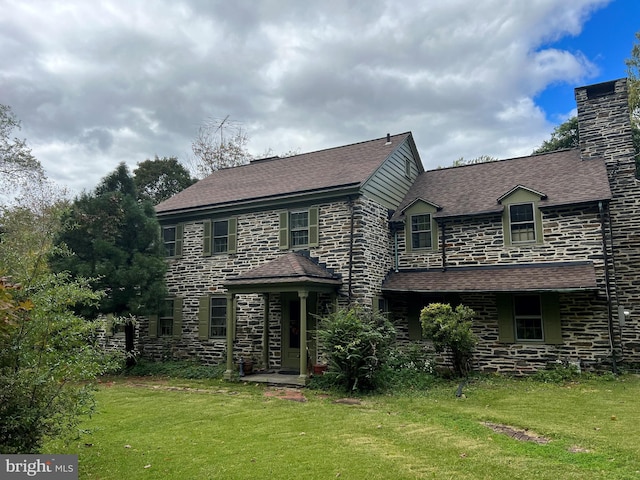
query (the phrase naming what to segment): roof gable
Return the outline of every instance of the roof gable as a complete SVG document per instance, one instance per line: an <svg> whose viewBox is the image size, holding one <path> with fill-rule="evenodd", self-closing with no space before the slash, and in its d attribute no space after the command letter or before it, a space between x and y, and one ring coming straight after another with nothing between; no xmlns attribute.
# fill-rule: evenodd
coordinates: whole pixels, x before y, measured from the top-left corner
<svg viewBox="0 0 640 480"><path fill-rule="evenodd" d="M396 149L399 145L412 135L408 133L391 136L391 142L387 142L386 137L359 143L283 158L273 158L255 161L246 165L219 170L188 188L156 206L156 211L159 215L197 210L207 207L243 204L276 198L285 198L292 195L361 187Z"/></svg>

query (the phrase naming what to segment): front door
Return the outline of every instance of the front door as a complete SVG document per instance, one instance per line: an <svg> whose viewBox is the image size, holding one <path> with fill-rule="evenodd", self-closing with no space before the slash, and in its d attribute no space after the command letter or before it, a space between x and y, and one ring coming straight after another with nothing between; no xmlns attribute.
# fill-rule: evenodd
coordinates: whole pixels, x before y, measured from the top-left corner
<svg viewBox="0 0 640 480"><path fill-rule="evenodd" d="M297 293L283 293L281 297L282 307L282 350L281 365L283 370L288 370L299 372L301 349L300 300ZM317 300L317 294L310 291L307 300L307 347L308 353L312 358L315 353L315 335L316 321L315 317Z"/></svg>
<svg viewBox="0 0 640 480"><path fill-rule="evenodd" d="M294 298L284 296L283 301L282 347L282 359L281 364L283 369L299 371L300 363L300 299Z"/></svg>

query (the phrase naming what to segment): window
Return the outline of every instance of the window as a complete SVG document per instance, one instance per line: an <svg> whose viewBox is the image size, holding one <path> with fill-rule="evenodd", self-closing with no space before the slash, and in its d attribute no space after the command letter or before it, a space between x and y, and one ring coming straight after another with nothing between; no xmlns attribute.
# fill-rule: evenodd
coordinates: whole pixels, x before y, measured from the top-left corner
<svg viewBox="0 0 640 480"><path fill-rule="evenodd" d="M213 253L223 253L228 251L228 244L229 225L227 220L222 221L217 221L213 222Z"/></svg>
<svg viewBox="0 0 640 480"><path fill-rule="evenodd" d="M162 310L158 320L158 332L159 336L173 336L174 308L174 301L171 299L165 300L164 307Z"/></svg>
<svg viewBox="0 0 640 480"><path fill-rule="evenodd" d="M292 247L303 246L307 245L309 242L309 220L307 211L301 212L290 212L290 232L291 238L290 242Z"/></svg>
<svg viewBox="0 0 640 480"><path fill-rule="evenodd" d="M176 226L171 226L169 227L163 227L162 235L164 247L166 256L173 257L176 253Z"/></svg>
<svg viewBox="0 0 640 480"><path fill-rule="evenodd" d="M544 341L542 310L541 305L541 300L539 295L516 295L514 298L514 304L513 308L514 312L515 330L516 341Z"/></svg>
<svg viewBox="0 0 640 480"><path fill-rule="evenodd" d="M318 207L312 207L307 210L299 210L280 213L280 234L279 241L281 249L310 247L318 245Z"/></svg>
<svg viewBox="0 0 640 480"><path fill-rule="evenodd" d="M149 328L148 333L150 338L155 338L159 336L164 337L169 337L180 338L182 333L182 298L176 297L164 300L159 304L157 314L153 314L148 316Z"/></svg>
<svg viewBox="0 0 640 480"><path fill-rule="evenodd" d="M417 249L432 248L432 242L431 215L428 214L411 215L411 245L412 249Z"/></svg>
<svg viewBox="0 0 640 480"><path fill-rule="evenodd" d="M530 293L519 293L515 294L501 293L496 295L496 299L499 343L540 343L561 345L563 343L561 315L560 310L560 295L556 292L545 292L540 294Z"/></svg>
<svg viewBox="0 0 640 480"><path fill-rule="evenodd" d="M226 337L226 315L227 299L224 297L212 297L210 303L211 307L210 322L210 337Z"/></svg>
<svg viewBox="0 0 640 480"><path fill-rule="evenodd" d="M204 221L203 256L211 256L212 254L236 253L237 235L237 218L231 218L223 220L217 220L213 221L209 220Z"/></svg>
<svg viewBox="0 0 640 480"><path fill-rule="evenodd" d="M531 202L526 204L519 204L509 205L509 214L511 241L513 243L519 243L536 242L536 236L534 214L534 206Z"/></svg>
<svg viewBox="0 0 640 480"><path fill-rule="evenodd" d="M226 337L227 331L227 296L207 296L200 297L199 304L199 339L206 340L210 338L222 338Z"/></svg>

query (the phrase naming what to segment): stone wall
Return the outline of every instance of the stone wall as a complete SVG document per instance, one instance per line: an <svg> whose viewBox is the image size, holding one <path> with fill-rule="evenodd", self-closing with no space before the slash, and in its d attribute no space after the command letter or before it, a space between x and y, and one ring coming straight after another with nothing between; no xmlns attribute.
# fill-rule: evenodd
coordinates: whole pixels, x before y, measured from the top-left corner
<svg viewBox="0 0 640 480"><path fill-rule="evenodd" d="M168 259L169 267L166 278L170 295L181 298L183 302L182 334L180 338L149 338L147 321L142 321L140 327L140 342L142 355L157 360L169 358L193 359L209 365L225 362L226 338L200 340L198 336L198 317L199 297L211 294L227 294L223 284L227 278L240 274L276 258L286 252L279 248L279 210L267 210L237 215L237 253L203 256L203 244L204 229L202 220L184 223L183 257L175 259ZM352 300L370 306L374 295L379 295L382 280L391 266L387 209L361 195L353 200L345 199L316 204L319 209L319 246L309 249L312 257L342 276L343 284L339 292L338 302L342 308L349 303L349 277L352 285ZM264 326L264 294L236 295L236 338L233 357L246 356L260 359ZM269 368L279 367L281 346L281 307L279 294L270 294L269 299ZM353 254L350 256L352 212L354 229L353 240ZM329 298L321 297L321 309Z"/></svg>

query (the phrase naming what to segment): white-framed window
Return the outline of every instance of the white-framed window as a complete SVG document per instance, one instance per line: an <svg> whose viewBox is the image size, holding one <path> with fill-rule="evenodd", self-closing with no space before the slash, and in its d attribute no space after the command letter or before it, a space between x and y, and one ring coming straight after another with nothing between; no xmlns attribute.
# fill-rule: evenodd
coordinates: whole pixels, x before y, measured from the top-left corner
<svg viewBox="0 0 640 480"><path fill-rule="evenodd" d="M523 203L521 204L513 204L509 205L509 223L511 242L512 244L519 243L532 243L536 242L535 207L533 203Z"/></svg>
<svg viewBox="0 0 640 480"><path fill-rule="evenodd" d="M290 244L292 248L309 245L309 213L306 211L296 211L290 212Z"/></svg>
<svg viewBox="0 0 640 480"><path fill-rule="evenodd" d="M421 214L411 215L410 219L411 223L411 249L428 249L432 248L432 229L431 214L427 213L425 214Z"/></svg>

